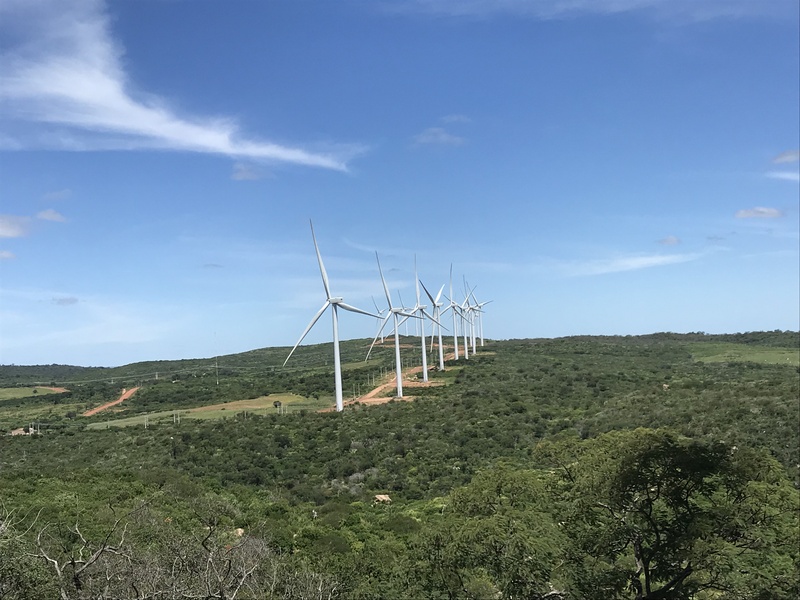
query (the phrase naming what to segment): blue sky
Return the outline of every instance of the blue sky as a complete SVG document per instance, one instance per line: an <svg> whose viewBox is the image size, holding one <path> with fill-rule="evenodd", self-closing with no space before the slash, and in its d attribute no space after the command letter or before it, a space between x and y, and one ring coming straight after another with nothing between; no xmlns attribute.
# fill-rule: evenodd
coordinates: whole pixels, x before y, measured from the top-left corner
<svg viewBox="0 0 800 600"><path fill-rule="evenodd" d="M459 296L466 277L478 300L492 300L483 319L487 338L509 338L686 331L727 332L800 328L799 190L800 186L800 38L797 0L540 0L432 0L362 1L0 0L0 363L114 365L143 360L206 357L268 346L292 345L325 298L307 222L312 219L334 293L362 309L383 297L374 254L378 251L391 288L413 303L413 258L428 289L446 284L451 263ZM348 313L341 318L342 338L372 337L375 321ZM330 319L324 318L307 337L308 343L331 340Z"/></svg>

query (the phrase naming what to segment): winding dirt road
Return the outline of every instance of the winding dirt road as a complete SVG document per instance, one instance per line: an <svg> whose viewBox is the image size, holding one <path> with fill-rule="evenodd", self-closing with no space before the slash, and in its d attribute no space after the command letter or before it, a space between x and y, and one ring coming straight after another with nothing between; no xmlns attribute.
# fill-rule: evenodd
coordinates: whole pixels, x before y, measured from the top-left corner
<svg viewBox="0 0 800 600"><path fill-rule="evenodd" d="M128 390L123 389L122 393L118 399L104 404L84 412L82 415L86 417L91 416L106 410L121 403L132 396L140 387L135 387Z"/></svg>

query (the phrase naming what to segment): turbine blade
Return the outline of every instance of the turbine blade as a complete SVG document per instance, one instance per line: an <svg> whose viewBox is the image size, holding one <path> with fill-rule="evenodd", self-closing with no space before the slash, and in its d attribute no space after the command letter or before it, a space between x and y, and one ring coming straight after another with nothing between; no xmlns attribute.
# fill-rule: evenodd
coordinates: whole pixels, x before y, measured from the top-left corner
<svg viewBox="0 0 800 600"><path fill-rule="evenodd" d="M382 283L389 308L391 309L392 307L390 295L387 284L383 275L377 251L376 252L376 258Z"/></svg>
<svg viewBox="0 0 800 600"><path fill-rule="evenodd" d="M412 313L397 311L396 314L407 318L422 318L417 315Z"/></svg>
<svg viewBox="0 0 800 600"><path fill-rule="evenodd" d="M434 304L438 304L439 301L442 295L445 285L443 284L440 289L434 301Z"/></svg>
<svg viewBox="0 0 800 600"><path fill-rule="evenodd" d="M372 317L376 318L380 318L379 316L368 312L339 301L338 306L348 311L363 314Z"/></svg>
<svg viewBox="0 0 800 600"><path fill-rule="evenodd" d="M322 277L327 299L330 299L331 297L329 282L328 278L321 256L315 236L313 226L313 222L310 221L313 241L319 264L321 275Z"/></svg>
<svg viewBox="0 0 800 600"><path fill-rule="evenodd" d="M291 357L293 353L303 340L312 328L322 315L329 305L329 302L326 300L321 309L317 313L306 328L293 348L287 357L283 365L284 367L288 362L289 358Z"/></svg>
<svg viewBox="0 0 800 600"><path fill-rule="evenodd" d="M436 319L433 316L423 309L422 314L435 323L441 327L442 326L440 322Z"/></svg>
<svg viewBox="0 0 800 600"><path fill-rule="evenodd" d="M453 266L451 262L450 271L450 298L454 297L453 296L452 276Z"/></svg>
<svg viewBox="0 0 800 600"><path fill-rule="evenodd" d="M372 350L378 338L381 334L392 313L388 313L386 317L383 320L381 326L378 331L371 345L365 358L365 362L368 360Z"/></svg>
<svg viewBox="0 0 800 600"><path fill-rule="evenodd" d="M420 304L420 284L418 276L417 268L416 255L414 255L414 273L415 277L416 299L416 305L419 306Z"/></svg>
<svg viewBox="0 0 800 600"><path fill-rule="evenodd" d="M424 285L424 283L420 281L419 282L422 286L423 289L430 300L435 306L436 302L433 297Z"/></svg>

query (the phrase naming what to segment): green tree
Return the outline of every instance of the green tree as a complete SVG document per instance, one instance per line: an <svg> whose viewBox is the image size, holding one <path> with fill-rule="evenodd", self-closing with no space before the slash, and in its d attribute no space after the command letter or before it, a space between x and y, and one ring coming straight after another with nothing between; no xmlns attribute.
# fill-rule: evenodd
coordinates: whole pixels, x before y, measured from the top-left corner
<svg viewBox="0 0 800 600"><path fill-rule="evenodd" d="M796 590L793 576L797 559L798 519L797 510L798 496L775 461L765 455L715 443L696 442L666 431L639 429L631 432L615 432L585 443L543 444L537 454L557 466L553 488L560 501L565 534L572 540L566 554L572 568L574 589L584 598L633 598L640 600L699 598L705 590L717 592L717 597L758 598L768 591L770 598L791 598Z"/></svg>

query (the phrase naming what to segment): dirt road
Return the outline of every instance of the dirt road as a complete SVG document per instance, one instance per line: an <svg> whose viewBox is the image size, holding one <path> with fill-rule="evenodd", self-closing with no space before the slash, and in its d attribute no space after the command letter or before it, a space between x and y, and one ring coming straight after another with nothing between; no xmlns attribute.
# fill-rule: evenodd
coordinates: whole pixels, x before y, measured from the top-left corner
<svg viewBox="0 0 800 600"><path fill-rule="evenodd" d="M128 390L123 389L122 393L118 399L104 404L89 410L83 413L82 416L92 416L105 410L121 403L132 396L140 387L135 387Z"/></svg>

